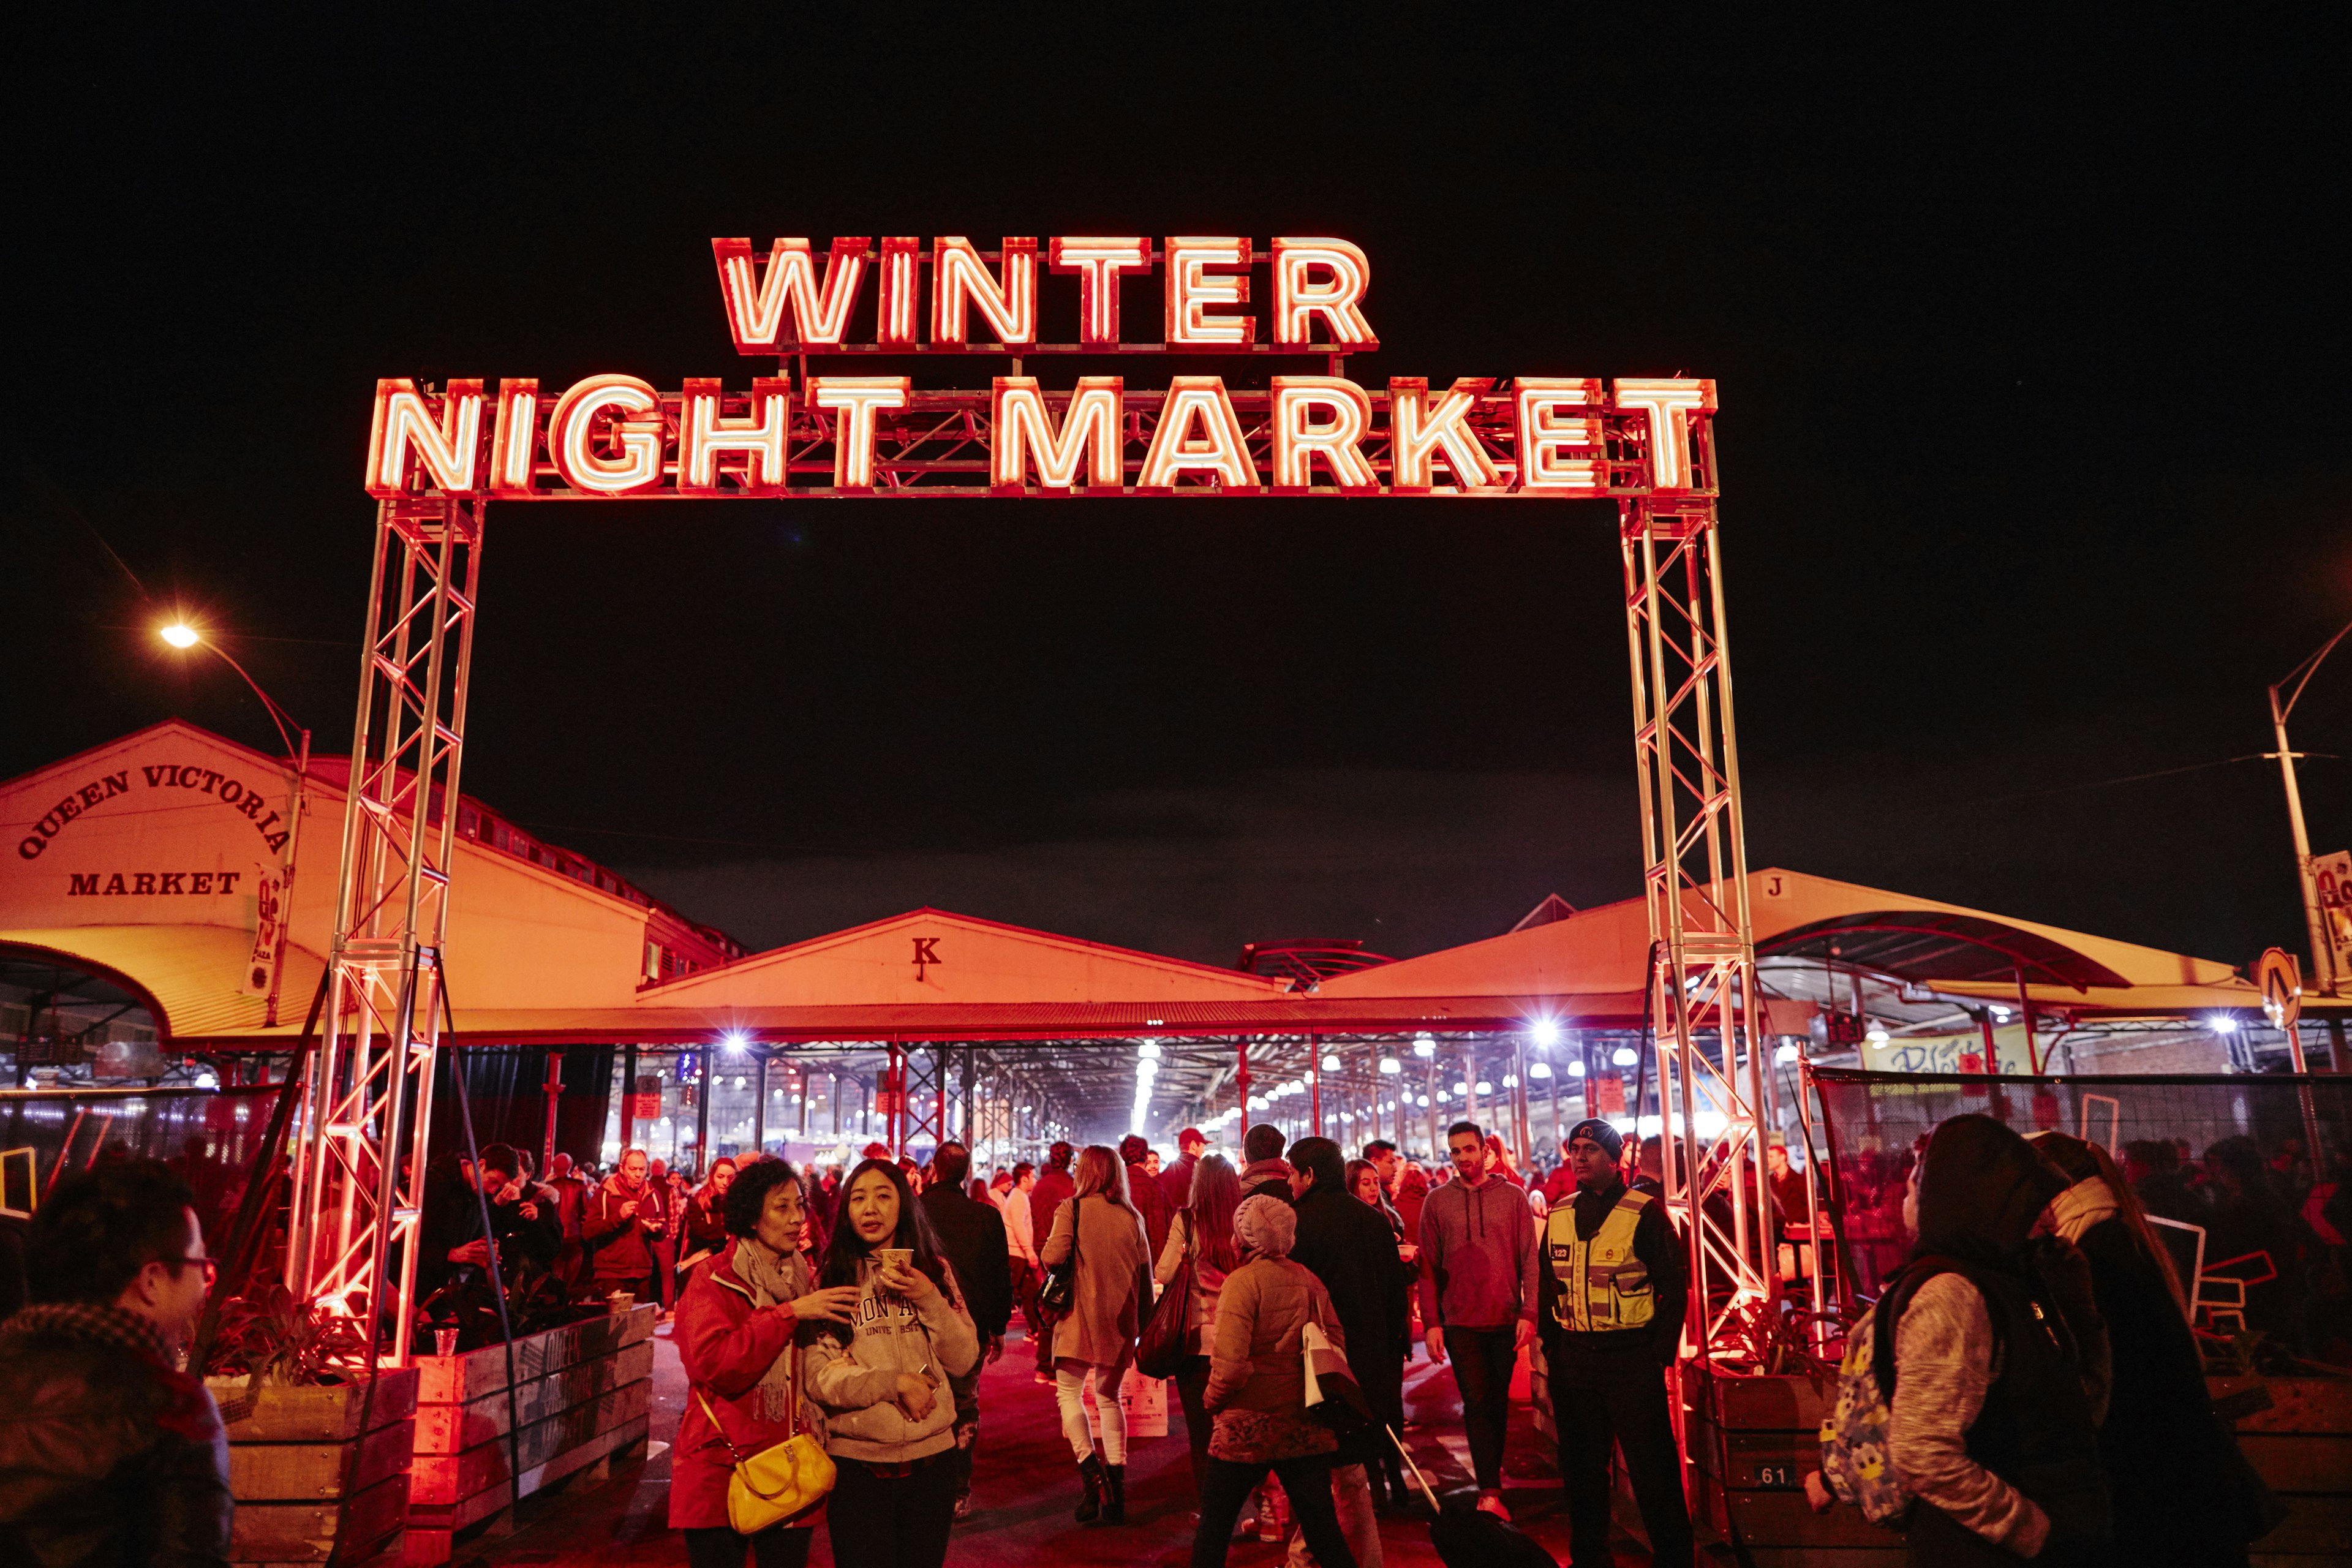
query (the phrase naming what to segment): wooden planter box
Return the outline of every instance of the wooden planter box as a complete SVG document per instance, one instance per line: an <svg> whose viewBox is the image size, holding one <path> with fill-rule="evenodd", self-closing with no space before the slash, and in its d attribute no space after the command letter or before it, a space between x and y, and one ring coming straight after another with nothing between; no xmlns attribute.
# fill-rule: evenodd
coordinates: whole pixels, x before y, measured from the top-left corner
<svg viewBox="0 0 2352 1568"><path fill-rule="evenodd" d="M1895 1568L1905 1552L1902 1537L1842 1505L1822 1515L1812 1514L1802 1491L1803 1476L1820 1468L1818 1427L1836 1393L1833 1380L1793 1376L1710 1376L1685 1380L1686 1436L1693 1462L1693 1522L1732 1543L1740 1561L1756 1568ZM2208 1379L2215 1401L2257 1388L2267 1390L2273 1407L2241 1417L2233 1426L2242 1452L2291 1511L2286 1521L2251 1547L2255 1568L2316 1568L2317 1563L2352 1562L2352 1377L2315 1376ZM1619 1521L1640 1536L1637 1512L1621 1486L1618 1502Z"/></svg>
<svg viewBox="0 0 2352 1568"><path fill-rule="evenodd" d="M236 1502L230 1558L239 1564L302 1564L398 1563L402 1554L420 1373L412 1368L381 1373L371 1405L365 1384L261 1389L250 1415L228 1426L231 1489ZM246 1378L208 1379L216 1399L226 1401L244 1395ZM367 1430L359 1430L365 1405Z"/></svg>
<svg viewBox="0 0 2352 1568"><path fill-rule="evenodd" d="M1819 1426L1837 1391L1833 1376L1816 1384L1802 1375L1696 1376L1685 1369L1686 1437L1693 1462L1692 1510L1695 1525L1732 1543L1740 1560L1755 1568L1896 1568L1906 1554L1901 1534L1870 1523L1854 1509L1841 1506L1825 1514L1813 1514L1803 1492L1803 1477L1820 1468ZM1636 1520L1628 1498L1622 1510Z"/></svg>
<svg viewBox="0 0 2352 1568"><path fill-rule="evenodd" d="M647 1435L656 1307L645 1303L622 1315L600 1317L519 1340L511 1346L514 1377L511 1419L508 1388L509 1347L494 1345L448 1357L418 1356L419 1386L407 1503L405 1563L425 1568L451 1560L454 1537L509 1510L518 1500L594 1466L601 1471L614 1455L642 1443ZM519 1423L519 1441L510 1447L508 1434Z"/></svg>
<svg viewBox="0 0 2352 1568"><path fill-rule="evenodd" d="M2281 1525L2251 1545L2252 1563L2270 1568L2315 1568L2317 1563L2352 1562L2352 1376L2312 1376L2208 1379L2216 1401L2258 1388L2267 1390L2273 1407L2242 1416L2233 1424L2242 1452L2292 1512Z"/></svg>

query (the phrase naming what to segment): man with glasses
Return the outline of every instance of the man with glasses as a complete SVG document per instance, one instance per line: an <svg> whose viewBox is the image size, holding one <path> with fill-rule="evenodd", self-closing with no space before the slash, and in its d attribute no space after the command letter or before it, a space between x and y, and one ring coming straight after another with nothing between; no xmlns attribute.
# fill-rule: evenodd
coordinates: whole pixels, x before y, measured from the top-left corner
<svg viewBox="0 0 2352 1568"><path fill-rule="evenodd" d="M226 1440L217 1408L199 1378L178 1368L218 1268L208 1257L188 1183L159 1161L110 1163L62 1180L37 1209L26 1251L32 1303L0 1324L0 1563L198 1566L226 1562L233 1514Z"/></svg>

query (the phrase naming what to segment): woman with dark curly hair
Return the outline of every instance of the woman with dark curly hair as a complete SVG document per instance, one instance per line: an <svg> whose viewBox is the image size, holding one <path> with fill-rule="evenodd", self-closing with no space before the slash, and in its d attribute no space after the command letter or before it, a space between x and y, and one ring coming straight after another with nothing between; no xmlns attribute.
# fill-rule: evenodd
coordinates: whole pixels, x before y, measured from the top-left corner
<svg viewBox="0 0 2352 1568"><path fill-rule="evenodd" d="M886 1159L868 1158L851 1173L824 1258L821 1281L854 1296L851 1314L803 1333L810 1392L826 1413L826 1449L838 1470L827 1513L835 1561L861 1568L940 1568L945 1560L956 1499L954 1408L949 1380L967 1378L979 1363L979 1339L961 1290L899 1165Z"/></svg>
<svg viewBox="0 0 2352 1568"><path fill-rule="evenodd" d="M804 1396L794 1342L803 1324L846 1324L858 1301L855 1288L816 1288L799 1252L803 1215L801 1181L792 1165L781 1160L762 1160L741 1170L719 1205L729 1240L723 1251L694 1268L677 1310L673 1338L690 1385L673 1458L668 1524L685 1532L690 1568L743 1568L747 1547L760 1568L798 1568L808 1561L814 1512L745 1538L728 1523L727 1490L736 1455L747 1456L785 1440L796 1428L822 1432L822 1422Z"/></svg>

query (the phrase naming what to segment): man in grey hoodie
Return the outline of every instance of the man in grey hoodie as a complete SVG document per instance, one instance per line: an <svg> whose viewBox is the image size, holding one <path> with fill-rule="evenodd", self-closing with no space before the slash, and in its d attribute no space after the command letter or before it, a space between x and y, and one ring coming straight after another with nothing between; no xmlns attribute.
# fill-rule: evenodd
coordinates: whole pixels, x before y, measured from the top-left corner
<svg viewBox="0 0 2352 1568"><path fill-rule="evenodd" d="M1508 1389L1518 1352L1535 1342L1540 1274L1536 1224L1523 1191L1488 1173L1484 1131L1465 1120L1448 1128L1448 1152L1457 1178L1431 1191L1423 1212L1419 1237L1423 1315L1431 1359L1442 1363L1451 1359L1463 1400L1465 1432L1480 1496L1477 1507L1508 1520L1500 1489Z"/></svg>

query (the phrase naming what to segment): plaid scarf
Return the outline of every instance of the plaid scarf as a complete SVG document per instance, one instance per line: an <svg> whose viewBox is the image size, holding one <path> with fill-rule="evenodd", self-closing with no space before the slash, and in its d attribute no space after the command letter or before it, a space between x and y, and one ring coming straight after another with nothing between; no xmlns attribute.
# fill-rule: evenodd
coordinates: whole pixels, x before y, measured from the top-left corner
<svg viewBox="0 0 2352 1568"><path fill-rule="evenodd" d="M0 1336L50 1334L126 1350L166 1367L176 1367L176 1358L170 1353L159 1331L150 1320L110 1304L64 1302L27 1306L0 1323Z"/></svg>

